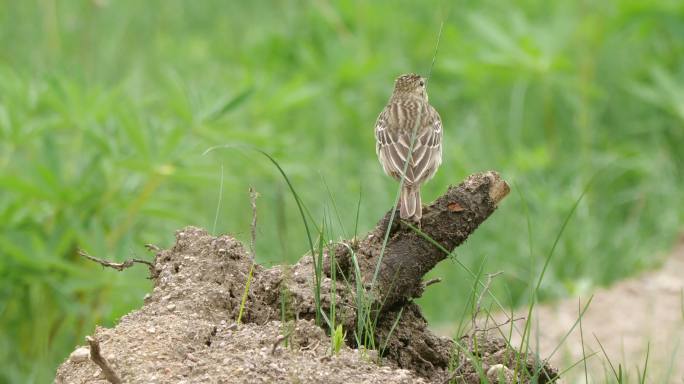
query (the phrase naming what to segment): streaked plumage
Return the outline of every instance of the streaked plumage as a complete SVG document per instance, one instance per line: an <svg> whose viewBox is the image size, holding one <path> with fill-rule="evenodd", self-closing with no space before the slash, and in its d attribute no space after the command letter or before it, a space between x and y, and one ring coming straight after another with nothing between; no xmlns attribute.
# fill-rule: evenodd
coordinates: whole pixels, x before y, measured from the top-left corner
<svg viewBox="0 0 684 384"><path fill-rule="evenodd" d="M404 169L406 169L401 192L400 205L400 217L407 220L420 221L422 214L422 208L420 196L420 185L433 176L441 163L442 124L439 114L428 102L424 79L414 73L397 77L393 93L386 107L380 114L375 125L376 151L384 172L401 182Z"/></svg>

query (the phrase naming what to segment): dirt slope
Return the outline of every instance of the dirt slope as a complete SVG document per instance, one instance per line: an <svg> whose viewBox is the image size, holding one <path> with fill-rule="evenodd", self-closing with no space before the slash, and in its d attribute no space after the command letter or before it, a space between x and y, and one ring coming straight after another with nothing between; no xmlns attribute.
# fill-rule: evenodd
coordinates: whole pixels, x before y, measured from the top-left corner
<svg viewBox="0 0 684 384"><path fill-rule="evenodd" d="M92 336L100 343L101 353L123 383L341 383L420 383L425 381L412 372L394 367L378 367L370 355L363 356L359 351L343 346L339 354L330 357L330 338L310 320L289 321L287 325L272 319L266 301L277 300L279 290L270 293L254 288L240 326L234 324L250 263L242 244L229 236L214 237L200 229L189 227L177 232L174 248L157 253L153 273L155 288L146 298L143 307L124 316L114 328L97 328ZM76 349L57 370L55 384L108 383L102 370L88 358L89 348L84 346ZM271 284L257 284L276 275L277 270L266 271L257 265L253 287L267 287ZM288 335L287 340L279 340L281 335Z"/></svg>

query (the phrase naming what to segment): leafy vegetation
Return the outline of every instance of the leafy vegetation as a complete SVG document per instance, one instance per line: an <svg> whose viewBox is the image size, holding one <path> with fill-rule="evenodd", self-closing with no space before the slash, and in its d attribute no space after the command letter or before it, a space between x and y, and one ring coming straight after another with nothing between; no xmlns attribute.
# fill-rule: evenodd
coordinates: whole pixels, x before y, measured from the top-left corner
<svg viewBox="0 0 684 384"><path fill-rule="evenodd" d="M215 228L248 242L251 212L247 190L251 184L260 192L258 263L293 261L312 248L303 227L299 199L316 219L334 207L340 218L327 229L339 236L365 232L388 209L395 196L396 182L383 175L374 153L373 123L390 94L394 76L409 71L428 73L441 21L445 25L429 85L431 103L439 110L445 125L444 162L435 179L423 187L426 202L471 172L496 168L518 189L458 253L457 260L475 271L486 256L486 270L506 271L491 290L514 305L524 305L567 213L592 177L593 182L557 244L538 294L543 300L581 292L594 285L607 284L658 263L657 252L669 248L683 218L684 118L684 5L674 1L551 2L535 0L506 3L495 1L425 1L203 2L70 1L39 1L0 1L0 334L0 382L48 382L65 356L97 324L110 325L140 303L149 286L143 269L114 274L77 257L77 247L94 255L120 260L136 255L144 258L143 243L172 244L174 230L187 225ZM421 303L432 321L448 321L461 317L473 284L463 268L445 262L433 272L449 283L431 286ZM297 203L271 162L251 150L203 151L221 144L245 144L268 152L279 162L297 191Z"/></svg>

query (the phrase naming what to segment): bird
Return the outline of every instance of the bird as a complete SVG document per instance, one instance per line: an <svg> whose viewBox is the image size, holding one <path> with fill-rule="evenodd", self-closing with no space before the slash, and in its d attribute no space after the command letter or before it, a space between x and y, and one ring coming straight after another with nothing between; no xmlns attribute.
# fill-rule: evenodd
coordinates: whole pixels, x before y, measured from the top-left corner
<svg viewBox="0 0 684 384"><path fill-rule="evenodd" d="M375 125L376 153L385 173L400 182L401 188L399 204L400 219L420 223L422 212L420 189L421 185L434 176L442 161L442 121L436 109L429 104L425 79L413 72L396 78L392 94L387 104L378 117Z"/></svg>

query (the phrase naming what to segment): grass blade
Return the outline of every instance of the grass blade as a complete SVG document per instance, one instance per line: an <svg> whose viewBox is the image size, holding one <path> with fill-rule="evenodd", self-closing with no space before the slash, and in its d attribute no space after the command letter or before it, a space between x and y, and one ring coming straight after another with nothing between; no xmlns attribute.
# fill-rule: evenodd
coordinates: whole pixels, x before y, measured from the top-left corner
<svg viewBox="0 0 684 384"><path fill-rule="evenodd" d="M212 234L216 234L216 229L220 211L223 194L224 174L224 166L225 165L221 164L220 180L219 189L219 193L215 215L213 224L212 229Z"/></svg>
<svg viewBox="0 0 684 384"><path fill-rule="evenodd" d="M607 354L603 346L598 338L594 333L593 335L594 337L598 343L612 371L618 383L621 383L621 367L619 367L620 369L620 374L618 374L618 371L616 371L614 366L610 358Z"/></svg>

